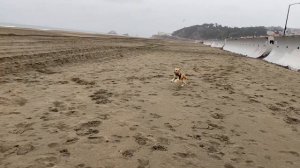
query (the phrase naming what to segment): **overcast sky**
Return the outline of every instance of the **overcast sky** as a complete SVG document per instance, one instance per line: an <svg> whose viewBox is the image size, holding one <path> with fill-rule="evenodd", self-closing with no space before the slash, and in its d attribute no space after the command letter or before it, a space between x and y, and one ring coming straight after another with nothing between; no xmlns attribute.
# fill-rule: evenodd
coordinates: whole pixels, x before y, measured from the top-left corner
<svg viewBox="0 0 300 168"><path fill-rule="evenodd" d="M300 0L0 0L0 23L12 23L62 28L100 32L106 33L114 29L118 34L128 33L131 35L136 35L148 37L159 32L163 32L170 33L181 28L193 25L205 23L217 23L230 26L284 26L288 4L295 2L300 2ZM293 6L290 14L289 27L300 28L300 5Z"/></svg>

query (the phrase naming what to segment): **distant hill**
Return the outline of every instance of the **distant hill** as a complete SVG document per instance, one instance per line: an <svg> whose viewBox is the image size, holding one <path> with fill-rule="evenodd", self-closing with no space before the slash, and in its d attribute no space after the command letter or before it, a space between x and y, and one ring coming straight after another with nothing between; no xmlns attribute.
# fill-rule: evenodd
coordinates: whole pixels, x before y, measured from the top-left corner
<svg viewBox="0 0 300 168"><path fill-rule="evenodd" d="M182 29L176 31L172 33L172 36L197 40L216 39L223 39L232 37L235 38L241 37L256 36L266 36L267 34L268 29L267 28L262 26L256 27L244 27L240 28L236 27L232 27L224 26L216 24L203 24L201 25L197 25L189 27L186 27Z"/></svg>

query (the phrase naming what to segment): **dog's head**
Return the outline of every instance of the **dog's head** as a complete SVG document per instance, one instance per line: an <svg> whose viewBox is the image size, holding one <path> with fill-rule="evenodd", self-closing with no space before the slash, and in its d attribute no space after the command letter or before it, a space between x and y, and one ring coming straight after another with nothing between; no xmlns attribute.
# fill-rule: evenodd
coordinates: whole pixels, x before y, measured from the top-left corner
<svg viewBox="0 0 300 168"><path fill-rule="evenodd" d="M181 69L179 68L175 68L174 71L175 74L180 74L181 73Z"/></svg>

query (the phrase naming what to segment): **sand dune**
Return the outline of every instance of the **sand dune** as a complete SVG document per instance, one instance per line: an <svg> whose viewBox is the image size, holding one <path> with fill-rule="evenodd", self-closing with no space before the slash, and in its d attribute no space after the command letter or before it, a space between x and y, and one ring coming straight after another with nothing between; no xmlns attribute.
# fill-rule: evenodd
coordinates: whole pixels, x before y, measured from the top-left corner
<svg viewBox="0 0 300 168"><path fill-rule="evenodd" d="M296 168L300 167L300 137L299 133L300 93L300 74L259 60L250 59L216 49L209 48L199 44L119 37L99 36L84 37L80 36L35 36L31 34L27 36L7 35L8 29L1 29L0 46L0 168L41 168L45 167L62 168L122 168L126 167L147 168L169 167L222 168ZM183 88L170 82L174 67L182 67L189 77L189 84Z"/></svg>

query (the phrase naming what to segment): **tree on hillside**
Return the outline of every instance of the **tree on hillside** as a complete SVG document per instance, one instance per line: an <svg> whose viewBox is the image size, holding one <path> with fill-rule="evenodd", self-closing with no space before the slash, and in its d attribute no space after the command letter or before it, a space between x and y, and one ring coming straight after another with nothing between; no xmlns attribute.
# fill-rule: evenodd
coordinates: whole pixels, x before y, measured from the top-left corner
<svg viewBox="0 0 300 168"><path fill-rule="evenodd" d="M236 38L240 37L255 36L263 36L267 35L267 28L263 27L264 26L254 27L242 27L244 28L232 27L224 26L216 24L204 24L200 25L197 25L189 27L184 28L176 31L171 34L175 36L183 38L187 38L196 40L215 39Z"/></svg>

